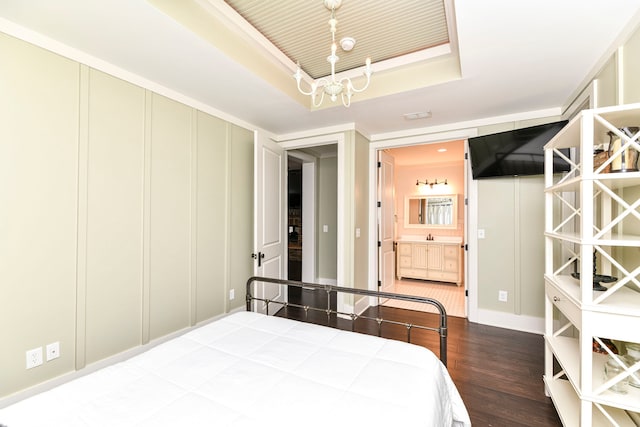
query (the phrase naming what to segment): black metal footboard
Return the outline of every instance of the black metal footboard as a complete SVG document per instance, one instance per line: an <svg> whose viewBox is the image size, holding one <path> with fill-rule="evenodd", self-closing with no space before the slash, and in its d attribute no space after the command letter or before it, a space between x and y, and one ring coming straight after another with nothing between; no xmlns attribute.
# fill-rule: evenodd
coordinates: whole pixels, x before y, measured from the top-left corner
<svg viewBox="0 0 640 427"><path fill-rule="evenodd" d="M431 298L350 288L331 285L326 285L296 281L255 276L248 279L246 286L246 305L247 311L252 311L252 301L260 301L265 303L266 314L269 314L270 304L275 304L279 307L294 307L303 309L305 314L311 311L326 313L328 319L332 314L351 320L352 330L356 319L363 319L375 321L378 325L378 335L381 335L381 327L383 323L399 325L403 325L407 331L407 342L411 341L411 329L417 329L438 332L440 340L440 360L446 367L447 361L447 317L445 307L438 301ZM351 313L345 313L331 308L331 293L340 294L349 294L422 303L434 306L439 313L439 328L431 327L385 319L377 316L373 317ZM252 285L257 282L270 283L291 287L304 288L325 291L327 296L327 308L321 308L258 297L254 296Z"/></svg>

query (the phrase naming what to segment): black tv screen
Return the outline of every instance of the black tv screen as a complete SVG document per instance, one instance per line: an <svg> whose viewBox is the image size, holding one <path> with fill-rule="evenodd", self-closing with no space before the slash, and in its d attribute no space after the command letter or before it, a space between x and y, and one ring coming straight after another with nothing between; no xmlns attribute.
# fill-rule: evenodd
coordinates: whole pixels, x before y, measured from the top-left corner
<svg viewBox="0 0 640 427"><path fill-rule="evenodd" d="M469 138L469 146L473 179L503 176L539 175L544 173L544 145L550 140L566 125L567 120L488 135L479 137ZM570 170L570 165L560 157L555 154L554 159L554 172L556 173ZM568 157L568 150L562 153Z"/></svg>

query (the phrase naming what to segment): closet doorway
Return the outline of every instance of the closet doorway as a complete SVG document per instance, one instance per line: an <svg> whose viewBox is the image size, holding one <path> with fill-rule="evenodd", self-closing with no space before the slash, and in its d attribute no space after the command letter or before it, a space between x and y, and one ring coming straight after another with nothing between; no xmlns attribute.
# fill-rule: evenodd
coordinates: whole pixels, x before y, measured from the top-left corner
<svg viewBox="0 0 640 427"><path fill-rule="evenodd" d="M288 156L287 163L287 187L288 237L287 262L288 280L302 281L302 258L303 252L302 243L303 239L302 232L302 183L303 179L302 168L302 161L292 156Z"/></svg>
<svg viewBox="0 0 640 427"><path fill-rule="evenodd" d="M466 317L466 283L457 284L453 281L440 281L410 277L403 277L399 274L398 255L399 243L411 241L430 243L447 242L448 251L457 250L459 274L464 279L464 258L466 254L463 248L465 240L466 211L465 206L466 188L464 140L459 140L383 149L384 153L393 158L393 197L395 256L394 276L392 292L434 298L443 303L448 314L457 317ZM456 201L456 219L454 223L445 226L415 223L410 220L409 201L423 196L427 197L454 196ZM389 301L382 304L407 309L422 310L421 304ZM411 262L405 257L400 262Z"/></svg>

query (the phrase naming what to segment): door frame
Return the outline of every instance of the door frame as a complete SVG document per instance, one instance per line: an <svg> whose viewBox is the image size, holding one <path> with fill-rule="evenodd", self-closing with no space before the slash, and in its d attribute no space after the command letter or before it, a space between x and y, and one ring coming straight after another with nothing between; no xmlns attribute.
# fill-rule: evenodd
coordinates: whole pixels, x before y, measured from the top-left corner
<svg viewBox="0 0 640 427"><path fill-rule="evenodd" d="M465 140L466 147L468 138L477 136L477 128L473 128L435 133L414 135L382 140L372 140L369 147L369 198L371 202L369 212L369 275L368 279L369 290L376 291L378 278L377 239L377 208L375 203L377 194L377 151L387 148L395 148L415 145L419 145L457 140ZM477 256L477 241L472 237L477 235L477 186L471 179L469 175L465 181L466 196L468 203L464 221L465 237L470 239L464 242L468 249L465 253L466 264L464 281L467 292L466 303L467 316L470 321L477 321L478 315L478 297L477 292L478 286L477 279L478 275ZM369 296L369 306L377 306L377 299ZM467 160L463 166L467 168Z"/></svg>
<svg viewBox="0 0 640 427"><path fill-rule="evenodd" d="M345 241L345 209L344 200L345 178L345 154L346 148L344 132L336 133L288 140L279 142L280 146L284 149L288 156L288 151L299 149L325 145L336 144L337 149L337 242ZM346 277L346 272L345 253L343 245L337 245L337 275L335 284L344 286ZM337 307L338 311L345 312L352 312L354 308L340 298L338 298Z"/></svg>

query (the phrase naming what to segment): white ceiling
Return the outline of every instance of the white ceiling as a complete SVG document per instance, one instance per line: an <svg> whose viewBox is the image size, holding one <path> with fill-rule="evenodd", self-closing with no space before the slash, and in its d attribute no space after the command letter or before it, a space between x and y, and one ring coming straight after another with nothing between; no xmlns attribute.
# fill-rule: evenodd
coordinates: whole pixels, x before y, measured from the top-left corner
<svg viewBox="0 0 640 427"><path fill-rule="evenodd" d="M144 0L0 0L0 29L13 31L15 23L187 96L210 107L277 135L283 135L353 122L369 136L429 127L440 130L454 123L467 122L471 126L476 121L514 114L529 117L558 114L563 105L598 67L600 61L640 20L640 0L520 0L455 0L455 20L462 78L405 92L354 102L349 109L339 106L312 111L279 88L270 84L257 73L228 57L220 50ZM432 118L412 121L405 120L402 114L427 110L432 112ZM381 73L376 75L374 67L372 87L385 76Z"/></svg>

